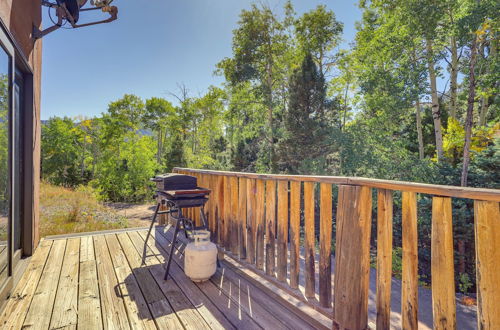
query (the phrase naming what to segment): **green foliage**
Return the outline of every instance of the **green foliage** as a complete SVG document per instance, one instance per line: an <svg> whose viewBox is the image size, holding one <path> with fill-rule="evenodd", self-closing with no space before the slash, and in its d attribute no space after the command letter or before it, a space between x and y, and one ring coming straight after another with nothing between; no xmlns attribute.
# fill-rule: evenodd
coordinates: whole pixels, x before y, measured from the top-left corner
<svg viewBox="0 0 500 330"><path fill-rule="evenodd" d="M473 284L468 274L466 273L461 273L459 276L459 291L465 294L467 294L469 291L473 286Z"/></svg>
<svg viewBox="0 0 500 330"><path fill-rule="evenodd" d="M326 98L326 87L324 78L314 62L311 55L307 53L300 68L293 73L290 82L290 91L288 108L283 117L284 127L284 132L282 140L278 145L279 149L280 167L285 171L291 173L312 173L316 169L325 167L326 151L329 146L329 129L326 119L326 114L329 109Z"/></svg>
<svg viewBox="0 0 500 330"><path fill-rule="evenodd" d="M167 172L178 166L242 171L357 176L452 185L459 185L465 144L465 112L467 108L471 41L478 42L478 59L474 74L477 80L473 116L472 141L468 185L475 187L500 188L500 161L498 77L500 64L498 52L499 14L498 1L368 0L359 2L363 15L349 49L339 49L343 26L325 5L298 16L290 2L279 12L263 4L255 4L241 12L232 40L232 54L216 64L216 73L226 79L221 86L210 86L203 95L195 97L181 84L173 102L156 97L145 100L133 95L127 95L109 104L108 111L99 117L83 120L53 118L42 129L42 175L46 180L60 185L75 186L90 182L103 199L119 201L138 201L149 197L148 178L159 172ZM468 291L474 283L474 264L472 206L469 200L453 199L454 234L465 249L456 252L457 282L461 290ZM430 269L431 198L421 195L418 200L419 274L421 280L427 282ZM401 270L401 197L395 194L393 274L398 275ZM432 93L431 70L445 81L455 73L458 77L454 91L447 83L444 90ZM436 160L439 120L443 134L443 159ZM7 143L0 134L0 158ZM439 98L430 102L431 94ZM6 129L0 119L0 130Z"/></svg>

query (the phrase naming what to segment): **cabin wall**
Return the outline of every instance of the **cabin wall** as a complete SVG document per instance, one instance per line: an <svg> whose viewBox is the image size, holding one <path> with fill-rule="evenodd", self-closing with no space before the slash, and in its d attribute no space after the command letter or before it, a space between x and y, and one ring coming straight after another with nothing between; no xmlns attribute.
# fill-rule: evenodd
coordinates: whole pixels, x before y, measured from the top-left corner
<svg viewBox="0 0 500 330"><path fill-rule="evenodd" d="M0 19L13 37L13 42L17 50L16 61L19 61L22 57L27 62L33 74L33 111L30 117L26 122L32 128L25 127L28 146L31 146L31 150L24 148L30 153L25 155L25 161L28 161L25 180L31 191L27 191L25 195L25 214L29 215L25 222L31 222L31 240L24 240L24 253L28 255L32 254L39 241L39 232L38 228L39 220L39 198L40 176L40 152L41 130L40 122L41 98L41 72L42 50L42 39L36 41L31 38L31 34L34 26L41 28L42 17L41 14L41 0L0 0ZM31 243L31 246L27 246L27 243ZM31 174L29 170L31 167Z"/></svg>

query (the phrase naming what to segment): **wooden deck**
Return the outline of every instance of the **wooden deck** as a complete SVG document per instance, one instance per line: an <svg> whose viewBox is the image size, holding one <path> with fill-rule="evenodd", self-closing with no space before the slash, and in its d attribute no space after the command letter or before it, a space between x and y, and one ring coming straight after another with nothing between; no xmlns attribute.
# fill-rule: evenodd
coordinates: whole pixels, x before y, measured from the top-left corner
<svg viewBox="0 0 500 330"><path fill-rule="evenodd" d="M42 240L27 269L1 312L0 325L1 329L19 329L23 328L46 329L74 328L83 329L174 329L261 329L308 329L318 327L307 322L294 307L272 297L270 293L253 284L251 280L225 261L211 280L203 283L193 283L183 273L182 252L186 242L179 243L171 268L171 276L168 281L163 281L165 260L172 235L168 228L158 227L149 241L145 264L141 263L146 230L107 233Z"/></svg>

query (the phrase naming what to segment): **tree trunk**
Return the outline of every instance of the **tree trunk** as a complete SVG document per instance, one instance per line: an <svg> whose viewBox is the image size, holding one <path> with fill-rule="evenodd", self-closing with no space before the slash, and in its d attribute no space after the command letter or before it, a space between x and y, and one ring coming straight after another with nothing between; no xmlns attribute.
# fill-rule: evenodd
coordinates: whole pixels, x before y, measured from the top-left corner
<svg viewBox="0 0 500 330"><path fill-rule="evenodd" d="M473 112L474 108L475 92L476 85L475 76L475 68L477 56L477 38L475 34L474 35L471 47L471 55L469 67L469 88L467 110L465 125L465 139L463 159L463 166L461 178L461 186L467 186L468 169L470 161L470 151L472 130Z"/></svg>
<svg viewBox="0 0 500 330"><path fill-rule="evenodd" d="M431 90L432 106L432 113L434 125L434 130L435 134L437 157L438 162L443 161L443 142L440 111L436 79L436 74L434 65L432 40L426 38L427 57L428 63L429 77Z"/></svg>
<svg viewBox="0 0 500 330"><path fill-rule="evenodd" d="M481 96L481 106L479 114L479 126L485 126L486 124L486 120L489 107L489 102L488 97L483 96L482 98Z"/></svg>
<svg viewBox="0 0 500 330"><path fill-rule="evenodd" d="M421 161L424 157L424 152L423 135L422 131L421 114L420 100L417 97L416 104L416 123L418 139L419 151L419 158Z"/></svg>
<svg viewBox="0 0 500 330"><path fill-rule="evenodd" d="M450 116L455 119L457 119L457 91L458 69L458 61L457 44L456 37L452 36L450 41L451 45L451 56L450 79Z"/></svg>
<svg viewBox="0 0 500 330"><path fill-rule="evenodd" d="M273 108L272 85L272 63L267 63L267 77L266 81L267 87L267 102L268 114L269 136L270 158L270 169L272 173L277 173L276 155L275 157L274 138Z"/></svg>
<svg viewBox="0 0 500 330"><path fill-rule="evenodd" d="M347 113L348 107L347 103L348 97L349 82L347 82L346 85L344 99L344 108L343 117L341 125L341 127L340 131L342 132L345 126L346 122Z"/></svg>

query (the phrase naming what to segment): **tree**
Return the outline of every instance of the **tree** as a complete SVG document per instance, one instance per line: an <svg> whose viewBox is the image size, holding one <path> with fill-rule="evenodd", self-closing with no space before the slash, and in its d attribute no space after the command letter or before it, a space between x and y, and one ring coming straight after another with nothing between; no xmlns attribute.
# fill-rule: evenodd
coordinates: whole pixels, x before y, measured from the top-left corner
<svg viewBox="0 0 500 330"><path fill-rule="evenodd" d="M82 175L80 160L82 152L82 146L79 142L82 133L78 123L67 117L63 118L53 117L42 127L42 176L54 184L72 187L77 186L88 181L88 175Z"/></svg>
<svg viewBox="0 0 500 330"><path fill-rule="evenodd" d="M280 85L278 80L283 79L282 65L288 44L288 38L286 32L286 24L288 20L280 21L267 5L259 7L253 3L250 10L242 10L238 26L233 35L233 49L234 57L226 58L217 65L219 72L223 72L226 79L233 86L243 82L250 82L257 87L262 98L262 103L267 111L267 129L266 135L269 152L269 167L272 171L276 171L275 140L275 128L274 120L277 101L275 97L277 92L276 88Z"/></svg>
<svg viewBox="0 0 500 330"><path fill-rule="evenodd" d="M307 54L304 59L300 68L293 72L290 82L290 92L288 109L284 116L285 131L283 139L279 145L280 155L280 165L286 172L293 173L305 173L325 167L324 158L328 144L328 127L326 124L326 110L327 106L325 81L323 76L317 67L311 55Z"/></svg>
<svg viewBox="0 0 500 330"><path fill-rule="evenodd" d="M308 12L296 20L295 26L296 34L301 51L305 54L308 53L314 58L319 68L320 73L325 76L335 61L334 56L331 52L340 42L343 28L343 24L337 21L334 12L326 9L326 5L319 5L315 9Z"/></svg>
<svg viewBox="0 0 500 330"><path fill-rule="evenodd" d="M167 139L168 132L166 130L170 123L172 129L175 113L175 109L170 102L162 98L154 97L146 100L145 109L141 120L144 124L146 128L153 130L156 134L157 140L157 162L161 165L164 150L164 146Z"/></svg>

